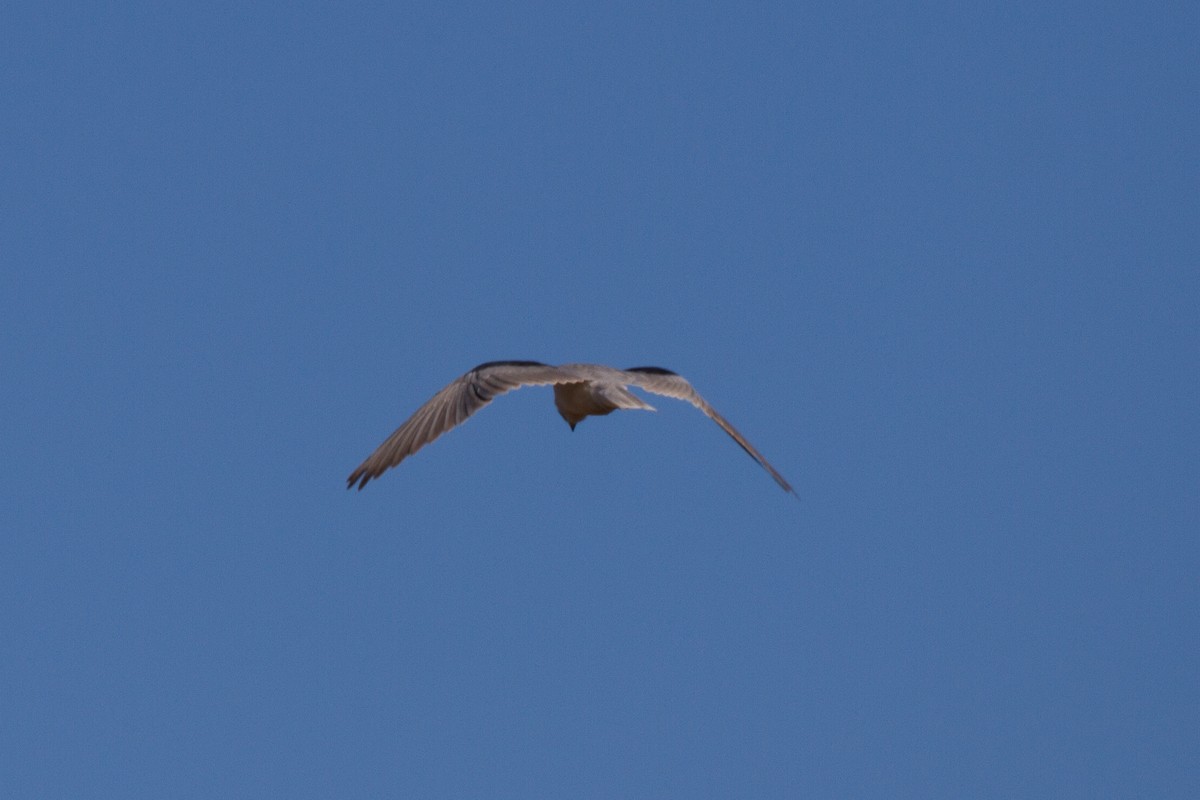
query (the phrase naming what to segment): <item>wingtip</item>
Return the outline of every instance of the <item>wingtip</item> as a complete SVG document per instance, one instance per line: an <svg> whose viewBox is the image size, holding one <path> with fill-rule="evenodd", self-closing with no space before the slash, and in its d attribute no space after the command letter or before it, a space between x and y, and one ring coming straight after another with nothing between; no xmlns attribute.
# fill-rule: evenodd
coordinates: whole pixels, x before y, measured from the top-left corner
<svg viewBox="0 0 1200 800"><path fill-rule="evenodd" d="M787 493L793 496L799 501L800 497L793 487L784 479L780 476L769 470L778 485Z"/></svg>

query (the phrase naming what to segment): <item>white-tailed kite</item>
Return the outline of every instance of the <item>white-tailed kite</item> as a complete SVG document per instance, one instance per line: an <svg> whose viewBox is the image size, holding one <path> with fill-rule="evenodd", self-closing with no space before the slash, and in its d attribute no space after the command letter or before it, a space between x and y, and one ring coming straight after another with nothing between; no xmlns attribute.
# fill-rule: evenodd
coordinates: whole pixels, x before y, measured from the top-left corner
<svg viewBox="0 0 1200 800"><path fill-rule="evenodd" d="M741 434L706 402L681 375L659 367L638 367L625 370L594 364L571 364L553 366L531 361L493 361L477 366L438 392L378 447L348 478L347 489L356 484L360 490L369 482L468 418L498 396L524 386L553 385L556 409L572 429L587 416L602 416L619 409L656 410L625 387L636 386L650 392L689 402L713 420L771 475L784 490L796 494L791 486Z"/></svg>

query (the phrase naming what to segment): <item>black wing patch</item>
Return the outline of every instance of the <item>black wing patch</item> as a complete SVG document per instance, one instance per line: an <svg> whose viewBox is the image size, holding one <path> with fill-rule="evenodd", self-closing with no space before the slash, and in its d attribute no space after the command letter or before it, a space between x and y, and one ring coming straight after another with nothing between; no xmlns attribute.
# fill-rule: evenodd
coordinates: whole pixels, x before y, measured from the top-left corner
<svg viewBox="0 0 1200 800"><path fill-rule="evenodd" d="M624 371L629 372L636 372L649 374L666 375L677 375L679 374L665 368L650 366L644 366L640 367L629 368Z"/></svg>
<svg viewBox="0 0 1200 800"><path fill-rule="evenodd" d="M476 372L488 368L499 366L550 366L541 362L524 360L500 360L482 363L470 370L472 372Z"/></svg>

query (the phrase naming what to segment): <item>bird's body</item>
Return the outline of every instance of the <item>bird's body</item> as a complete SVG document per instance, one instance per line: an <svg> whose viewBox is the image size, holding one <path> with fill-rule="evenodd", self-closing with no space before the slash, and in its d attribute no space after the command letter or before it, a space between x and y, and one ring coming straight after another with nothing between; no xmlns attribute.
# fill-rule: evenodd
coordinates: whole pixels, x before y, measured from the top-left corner
<svg viewBox="0 0 1200 800"><path fill-rule="evenodd" d="M587 416L603 416L619 409L656 410L626 388L633 386L658 394L689 402L712 419L773 477L782 488L794 494L792 488L766 460L678 374L659 367L640 367L623 370L596 364L571 364L553 366L531 361L498 361L482 364L466 373L436 394L386 440L348 477L348 488L357 484L358 489L458 424L502 394L524 386L552 385L557 410L572 429Z"/></svg>
<svg viewBox="0 0 1200 800"><path fill-rule="evenodd" d="M554 385L554 397L556 408L573 430L578 423L588 416L603 416L619 409L656 410L615 380L619 379L619 370L614 370L618 375L606 376L614 380L600 380L596 378L582 382L560 383ZM582 368L595 365L567 365L559 368L572 373L585 373Z"/></svg>

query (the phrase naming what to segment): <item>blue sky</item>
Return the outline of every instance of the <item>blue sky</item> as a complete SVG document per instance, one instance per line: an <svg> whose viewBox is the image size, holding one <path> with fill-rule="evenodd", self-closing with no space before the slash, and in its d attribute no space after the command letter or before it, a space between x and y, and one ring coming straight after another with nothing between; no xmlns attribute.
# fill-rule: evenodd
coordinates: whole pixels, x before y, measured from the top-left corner
<svg viewBox="0 0 1200 800"><path fill-rule="evenodd" d="M40 4L5 9L0 20L0 337L3 500L0 521L0 795L7 797L1195 797L1200 791L1200 532L1199 14L1191 3L1035 4L572 4L288 5ZM660 398L656 414L620 413L567 429L544 388L515 392L359 493L344 490L346 475L433 392L475 364L500 358L665 366L686 375L797 487L796 503L694 409Z"/></svg>

